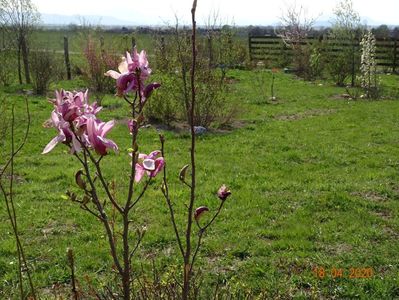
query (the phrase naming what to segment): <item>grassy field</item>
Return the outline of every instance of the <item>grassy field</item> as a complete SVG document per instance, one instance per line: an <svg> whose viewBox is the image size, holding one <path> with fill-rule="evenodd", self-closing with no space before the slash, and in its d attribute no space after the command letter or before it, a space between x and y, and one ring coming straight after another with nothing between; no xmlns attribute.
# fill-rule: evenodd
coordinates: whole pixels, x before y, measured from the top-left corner
<svg viewBox="0 0 399 300"><path fill-rule="evenodd" d="M232 130L211 132L198 138L198 205L206 205L214 210L219 204L214 192L224 182L233 190L221 217L206 236L199 263L207 286L219 282L228 285L231 290L251 291L255 295L262 294L274 299L337 298L388 299L399 298L399 125L398 76L383 76L382 81L389 98L381 101L353 101L340 97L345 91L327 82L305 82L278 72L275 84L278 101L274 104L266 104L254 82L254 73L250 71L230 71L230 100L243 108ZM100 225L94 218L63 198L67 189L75 190L73 176L80 166L61 144L46 156L39 154L56 132L42 127L42 123L50 117L51 105L42 97L28 96L32 115L31 134L21 156L16 161L17 182L16 199L22 237L34 272L34 280L43 296L51 298L50 288L55 284L62 286L70 282L65 253L67 247L73 248L76 255L77 276L82 286L88 286L85 277L90 277L94 286L102 286L107 279L111 265L107 243ZM161 178L157 178L132 217L138 225L147 224L148 231L135 262L136 269L142 261L148 267L153 259L163 274L174 272L180 264L166 205L159 188ZM106 157L106 178L117 178L118 196L124 197L129 167L127 152L130 137L123 121L128 115L125 104L108 95L103 102L105 108L101 118L105 120L114 118L120 121L109 136L118 143L121 152ZM14 297L17 282L15 244L3 205L0 205L0 298ZM166 131L166 158L176 207L182 211L188 198L187 190L179 184L177 177L179 169L188 162L189 134ZM139 146L143 153L159 148L157 128L143 128ZM18 109L19 136L23 129L23 97L14 87L0 90L0 95L15 103ZM373 268L372 278L351 278L351 268ZM82 88L82 83L77 80L72 82L58 82L53 88ZM323 267L326 272L324 278L317 277L312 270ZM333 277L332 269L342 269L342 276ZM3 147L0 164L4 162Z"/></svg>

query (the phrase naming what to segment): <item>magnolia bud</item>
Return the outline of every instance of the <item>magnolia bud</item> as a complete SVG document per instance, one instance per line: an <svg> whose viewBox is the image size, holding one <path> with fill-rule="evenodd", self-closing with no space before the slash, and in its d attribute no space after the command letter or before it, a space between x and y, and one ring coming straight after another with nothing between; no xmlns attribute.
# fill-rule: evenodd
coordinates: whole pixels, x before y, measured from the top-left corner
<svg viewBox="0 0 399 300"><path fill-rule="evenodd" d="M184 165L180 171L179 175L179 179L183 182L185 182L185 178L187 170L189 166L190 165Z"/></svg>
<svg viewBox="0 0 399 300"><path fill-rule="evenodd" d="M198 221L202 215L204 213L210 210L205 206L201 206L199 207L195 210L194 215L195 220L197 220Z"/></svg>
<svg viewBox="0 0 399 300"><path fill-rule="evenodd" d="M231 195L231 194L230 190L226 187L227 186L223 184L219 189L217 193L218 197L223 201L227 199L227 197Z"/></svg>
<svg viewBox="0 0 399 300"><path fill-rule="evenodd" d="M165 194L166 194L166 187L165 183L162 183L161 187L161 191Z"/></svg>
<svg viewBox="0 0 399 300"><path fill-rule="evenodd" d="M165 138L163 134L160 133L159 136L160 142L163 144L165 142Z"/></svg>
<svg viewBox="0 0 399 300"><path fill-rule="evenodd" d="M75 174L75 181L76 183L81 189L85 190L86 188L86 184L83 179L82 176L84 171L80 170Z"/></svg>

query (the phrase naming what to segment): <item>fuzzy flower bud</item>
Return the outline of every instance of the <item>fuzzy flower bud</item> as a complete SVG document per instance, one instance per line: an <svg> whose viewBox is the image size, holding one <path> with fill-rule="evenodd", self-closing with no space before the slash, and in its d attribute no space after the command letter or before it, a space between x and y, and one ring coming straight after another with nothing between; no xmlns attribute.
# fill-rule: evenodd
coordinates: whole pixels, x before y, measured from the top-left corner
<svg viewBox="0 0 399 300"><path fill-rule="evenodd" d="M201 206L197 208L194 213L194 217L197 222L204 213L209 211L208 207L204 206Z"/></svg>
<svg viewBox="0 0 399 300"><path fill-rule="evenodd" d="M226 187L227 186L223 184L219 189L217 193L218 197L223 201L227 199L227 197L231 195L231 191Z"/></svg>

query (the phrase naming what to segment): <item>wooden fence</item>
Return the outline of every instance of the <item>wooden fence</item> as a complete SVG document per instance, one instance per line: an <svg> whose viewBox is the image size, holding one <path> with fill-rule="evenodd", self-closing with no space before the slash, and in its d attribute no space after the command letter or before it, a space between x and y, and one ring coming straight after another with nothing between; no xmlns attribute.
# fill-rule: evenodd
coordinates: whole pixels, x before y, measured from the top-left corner
<svg viewBox="0 0 399 300"><path fill-rule="evenodd" d="M251 61L280 61L285 59L288 61L292 55L292 49L286 45L284 43L280 37L274 36L249 36L248 40L249 50L249 56ZM389 68L394 72L399 71L399 39L388 38L386 39L376 39L376 45L377 47L376 54L377 65ZM358 39L355 43L333 43L329 42L323 37L318 38L310 37L303 44L307 43L312 44L319 43L321 51L326 52L333 55L350 47L355 51L360 51L360 47Z"/></svg>

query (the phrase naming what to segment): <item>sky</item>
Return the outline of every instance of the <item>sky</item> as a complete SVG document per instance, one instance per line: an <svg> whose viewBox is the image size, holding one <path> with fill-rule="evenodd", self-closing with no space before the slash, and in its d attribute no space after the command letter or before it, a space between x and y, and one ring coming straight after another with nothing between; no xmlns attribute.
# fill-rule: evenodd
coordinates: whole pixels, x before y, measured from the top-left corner
<svg viewBox="0 0 399 300"><path fill-rule="evenodd" d="M173 24L175 15L185 24L189 24L192 0L107 0L32 0L36 5L41 13L68 15L90 15L109 16L139 24L148 25L163 25L167 23ZM284 8L296 2L297 7L304 6L307 10L309 16L318 17L319 20L331 20L332 10L340 0L287 0L283 1L259 0L198 0L197 13L197 23L205 24L209 16L217 12L222 23L240 25L269 25L278 22ZM354 7L361 17L379 23L391 25L399 23L399 0L353 0Z"/></svg>

